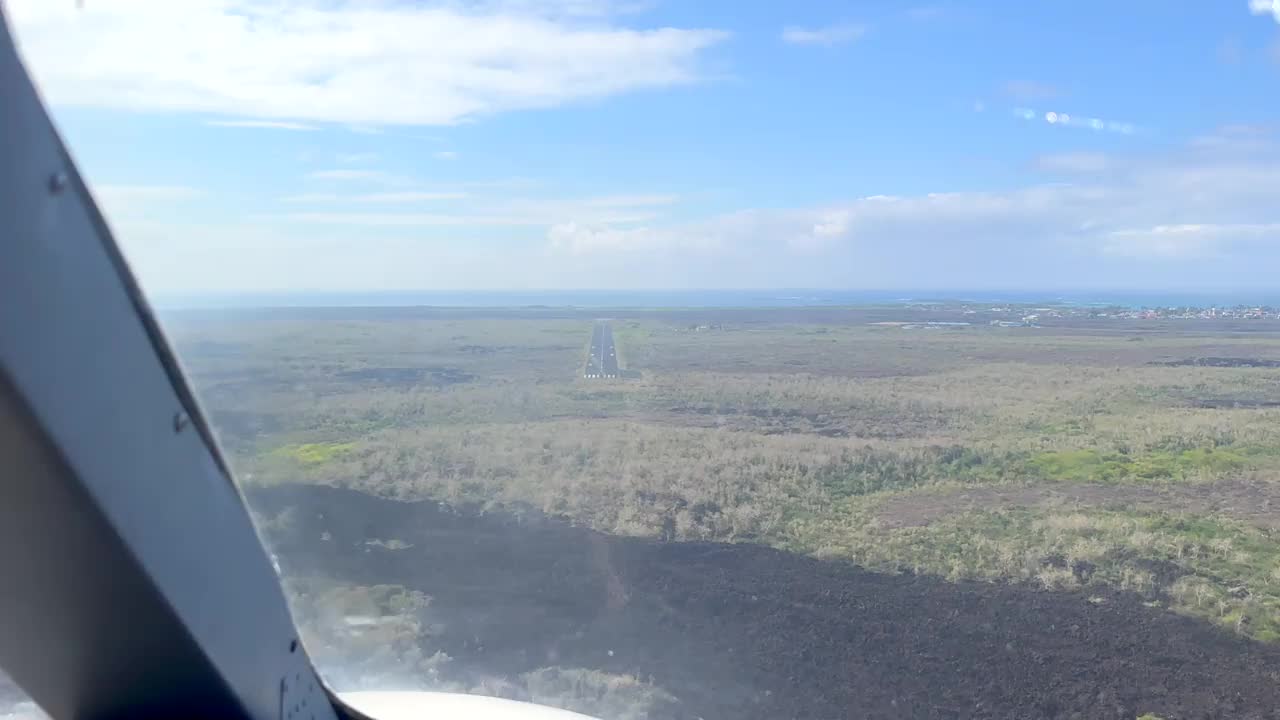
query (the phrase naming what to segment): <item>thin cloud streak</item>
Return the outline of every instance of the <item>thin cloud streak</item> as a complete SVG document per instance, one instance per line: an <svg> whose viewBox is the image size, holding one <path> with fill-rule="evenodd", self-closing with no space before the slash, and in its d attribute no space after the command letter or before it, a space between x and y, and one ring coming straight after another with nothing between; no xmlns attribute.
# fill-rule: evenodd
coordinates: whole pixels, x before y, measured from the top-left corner
<svg viewBox="0 0 1280 720"><path fill-rule="evenodd" d="M586 203L589 207L610 207L615 208L667 206L679 202L679 196L671 194L656 194L652 195L618 195L589 198Z"/></svg>
<svg viewBox="0 0 1280 720"><path fill-rule="evenodd" d="M826 27L809 29L794 26L785 28L780 35L783 42L794 45L831 47L848 43L861 38L866 32L866 26L855 24L838 24Z"/></svg>
<svg viewBox="0 0 1280 720"><path fill-rule="evenodd" d="M403 192L385 192L350 195L342 195L334 193L305 193L281 197L278 202L293 204L367 203L374 204L404 204L465 199L471 196L467 193L452 191L407 191Z"/></svg>
<svg viewBox="0 0 1280 720"><path fill-rule="evenodd" d="M305 177L312 180L368 181L386 181L392 177L383 171L373 170L347 169L330 169L308 172Z"/></svg>
<svg viewBox="0 0 1280 720"><path fill-rule="evenodd" d="M335 224L374 227L503 226L535 226L546 224L543 218L504 215L425 213L302 212L297 213L274 214L259 216L263 220L275 220L296 223L331 225Z"/></svg>
<svg viewBox="0 0 1280 720"><path fill-rule="evenodd" d="M317 131L319 127L302 123L286 121L252 120L208 120L203 123L208 126L232 128L250 128L273 129L296 131Z"/></svg>
<svg viewBox="0 0 1280 720"><path fill-rule="evenodd" d="M455 200L469 197L467 193L457 192L387 192L383 193L373 193L356 196L353 200L357 202L376 203L408 203L428 201Z"/></svg>

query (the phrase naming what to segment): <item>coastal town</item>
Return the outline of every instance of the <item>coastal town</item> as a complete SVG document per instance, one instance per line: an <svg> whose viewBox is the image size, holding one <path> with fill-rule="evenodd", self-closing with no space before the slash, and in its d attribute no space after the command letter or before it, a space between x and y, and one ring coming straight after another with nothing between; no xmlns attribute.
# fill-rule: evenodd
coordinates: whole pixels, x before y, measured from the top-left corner
<svg viewBox="0 0 1280 720"><path fill-rule="evenodd" d="M976 326L1012 328L1034 328L1042 326L1114 321L1166 322L1197 321L1236 322L1245 321L1280 320L1280 307L1265 305L1152 306L1142 307L1060 304L1043 305L1008 303L1004 304L967 301L910 302L903 307L904 317L874 320L869 324L896 327L907 330L961 328Z"/></svg>
<svg viewBox="0 0 1280 720"><path fill-rule="evenodd" d="M1121 319L1138 320L1219 320L1280 319L1280 308L1262 305L1200 306L1136 307L1056 306L1029 308L1025 306L985 306L980 310L970 306L964 310L964 314L976 314L982 312L1015 316L1019 323L1034 323L1042 319L1059 318Z"/></svg>

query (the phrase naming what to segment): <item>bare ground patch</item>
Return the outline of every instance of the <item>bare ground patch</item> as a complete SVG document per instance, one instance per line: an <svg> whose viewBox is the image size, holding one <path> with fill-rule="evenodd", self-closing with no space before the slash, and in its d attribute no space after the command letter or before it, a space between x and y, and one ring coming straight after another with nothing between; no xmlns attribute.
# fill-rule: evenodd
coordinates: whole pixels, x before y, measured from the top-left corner
<svg viewBox="0 0 1280 720"><path fill-rule="evenodd" d="M1093 587L1089 593L1039 591L1030 586L948 581L926 576L887 574L748 544L677 543L609 536L540 517L453 512L434 502L404 503L337 489L293 485L254 490L254 505L271 516L292 516L268 535L287 571L330 574L338 581L366 587L390 583L431 596L420 622L432 628L422 653L445 652L451 659L447 671L472 687L483 677L525 677L549 665L645 679L671 699L642 715L653 720L816 718L1135 718L1148 711L1165 718L1274 718L1280 695L1275 679L1280 650L1221 631L1199 620L1144 606L1136 596ZM369 542L386 537L402 539L401 550Z"/></svg>

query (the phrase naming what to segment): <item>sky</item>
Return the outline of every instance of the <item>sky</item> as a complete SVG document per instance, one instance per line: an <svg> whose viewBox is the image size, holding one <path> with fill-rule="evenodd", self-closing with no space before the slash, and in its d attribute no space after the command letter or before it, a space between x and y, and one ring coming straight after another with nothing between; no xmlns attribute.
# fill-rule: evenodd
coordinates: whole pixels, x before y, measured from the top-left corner
<svg viewBox="0 0 1280 720"><path fill-rule="evenodd" d="M36 84L144 287L155 293L500 289L776 288L1163 289L1274 288L1280 263L1280 0L1011 2L766 0L1 0Z"/></svg>

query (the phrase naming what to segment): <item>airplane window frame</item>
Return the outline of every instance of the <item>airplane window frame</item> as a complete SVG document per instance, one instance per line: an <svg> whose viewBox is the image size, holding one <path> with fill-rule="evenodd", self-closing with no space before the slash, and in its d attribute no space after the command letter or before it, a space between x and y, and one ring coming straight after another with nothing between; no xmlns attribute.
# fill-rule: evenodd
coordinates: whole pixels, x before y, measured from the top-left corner
<svg viewBox="0 0 1280 720"><path fill-rule="evenodd" d="M327 689L306 655L277 577L217 443L152 312L21 62L4 11L0 9L0 131L5 151L0 167L0 220L7 236L0 244L0 451L10 469L0 486L0 568L8 587L0 596L0 666L52 717L163 716L311 719L364 718Z"/></svg>

